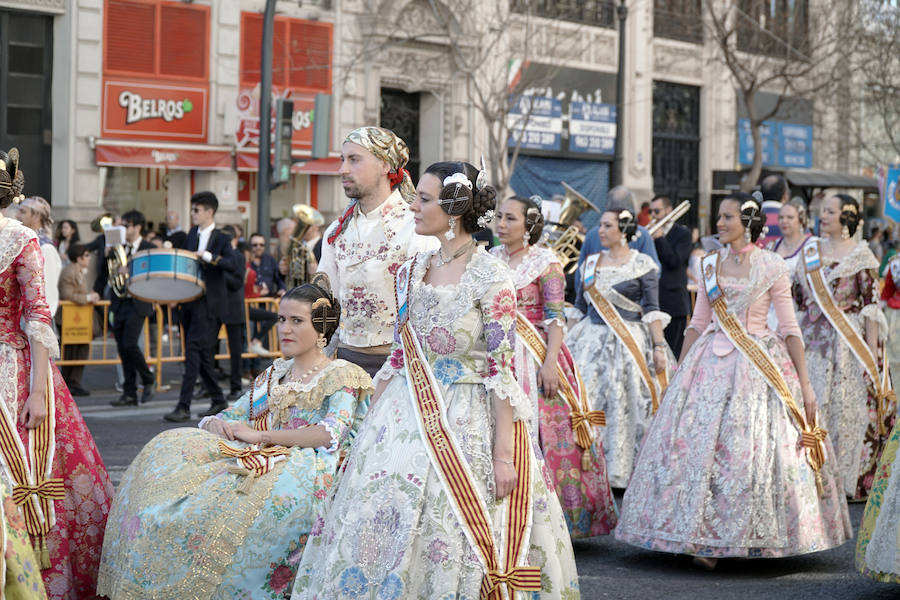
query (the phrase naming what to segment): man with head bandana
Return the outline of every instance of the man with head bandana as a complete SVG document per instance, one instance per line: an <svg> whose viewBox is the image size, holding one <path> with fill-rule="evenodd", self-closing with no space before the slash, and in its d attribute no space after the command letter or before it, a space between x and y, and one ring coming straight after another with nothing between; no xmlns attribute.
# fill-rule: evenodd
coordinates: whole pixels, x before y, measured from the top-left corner
<svg viewBox="0 0 900 600"><path fill-rule="evenodd" d="M377 127L362 127L351 132L342 145L342 161L340 172L345 193L352 200L343 215L329 227L324 235L319 271L327 274L342 308L337 356L361 366L373 377L388 357L396 318L394 294L394 273L410 256L439 246L436 238L415 235L413 215L408 206L415 196L415 190L405 166L410 156L406 143L389 130Z"/></svg>

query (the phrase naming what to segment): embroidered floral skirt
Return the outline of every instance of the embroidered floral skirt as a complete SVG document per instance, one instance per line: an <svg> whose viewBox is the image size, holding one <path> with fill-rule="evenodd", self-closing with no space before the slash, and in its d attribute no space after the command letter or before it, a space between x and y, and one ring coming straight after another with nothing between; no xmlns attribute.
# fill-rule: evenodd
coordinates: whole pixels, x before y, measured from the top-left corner
<svg viewBox="0 0 900 600"><path fill-rule="evenodd" d="M870 392L864 369L849 347L823 316L813 323L808 322L805 314L801 314L800 324L804 334L807 366L820 411L820 424L828 431L836 452L845 494L855 500L865 500L873 484L877 462L893 426L896 403L884 410L880 430L876 399Z"/></svg>
<svg viewBox="0 0 900 600"><path fill-rule="evenodd" d="M58 369L51 362L56 416L56 442L50 478L63 478L65 490L65 499L55 501L56 524L46 538L51 567L41 571L48 597L55 600L83 600L95 597L96 581L105 526L114 490L94 441ZM3 386L14 380L17 384L17 405L10 411L18 416L24 406L30 389L31 355L29 348L15 349L6 344L0 344L0 372ZM19 436L25 435L24 425L18 425ZM12 369L8 382L4 377Z"/></svg>
<svg viewBox="0 0 900 600"><path fill-rule="evenodd" d="M5 576L5 587L3 591L5 600L41 600L47 598L38 561L26 530L25 522L19 507L14 503L4 484L0 483L0 499L3 503L5 522L1 526L5 526L5 548L3 548L6 571Z"/></svg>
<svg viewBox="0 0 900 600"><path fill-rule="evenodd" d="M521 340L517 340L515 357L517 378L533 405L538 441L545 465L562 507L570 535L574 539L608 534L617 522L618 514L608 480L600 428L595 428L595 439L589 451L589 469L583 469L582 458L584 452L575 442L575 434L571 424L570 407L558 394L552 398L546 398L537 385L537 372L541 367L528 352ZM574 362L568 348L562 344L557 363L574 389L578 389L574 373Z"/></svg>
<svg viewBox="0 0 900 600"><path fill-rule="evenodd" d="M475 551L464 536L437 474L430 461L418 429L416 414L404 376L393 376L380 398L369 410L341 474L335 495L311 534L294 585L292 599L355 600L362 597L395 600L400 598L478 600L483 572ZM542 567L542 590L540 598L569 599L579 598L577 574L568 532L557 500L542 477L538 460L532 468L533 517L528 564ZM447 422L474 477L474 484L490 506L494 523L498 522L501 504L494 503L492 407L482 383L456 383L443 388Z"/></svg>
<svg viewBox="0 0 900 600"><path fill-rule="evenodd" d="M863 573L881 582L900 583L900 457L897 452L900 447L900 426L896 426L885 448L878 466L875 479L867 503L858 535L856 554L856 566Z"/></svg>
<svg viewBox="0 0 900 600"><path fill-rule="evenodd" d="M613 330L604 323L594 323L586 316L570 330L565 340L581 373L590 398L591 409L605 411L606 426L599 429L608 472L609 484L615 488L625 488L631 476L637 455L652 417L652 405L651 394L642 377L639 369L625 345L619 341ZM643 351L644 357L652 376L656 380L652 359L652 347L648 326L640 322L626 322L637 344ZM675 365L674 358L669 351L668 365Z"/></svg>
<svg viewBox="0 0 900 600"><path fill-rule="evenodd" d="M826 442L828 459L822 469L823 495L818 494L813 470L808 465L798 431L782 402L761 374L736 349L722 357L713 352L713 333L699 338L676 371L645 440L624 499L616 538L646 549L713 557L779 557L819 551L840 545L853 536L847 506L837 475L830 444ZM777 363L796 399L800 397L799 382L783 342L774 336L759 340Z"/></svg>
<svg viewBox="0 0 900 600"><path fill-rule="evenodd" d="M147 444L125 472L110 517L104 544L98 592L115 599L150 598L280 599L290 590L305 539L333 477L314 449L296 448L271 471L247 486L244 475L234 474L235 459L220 455L217 436L199 429L178 428L161 433ZM235 447L245 446L240 442L228 442Z"/></svg>

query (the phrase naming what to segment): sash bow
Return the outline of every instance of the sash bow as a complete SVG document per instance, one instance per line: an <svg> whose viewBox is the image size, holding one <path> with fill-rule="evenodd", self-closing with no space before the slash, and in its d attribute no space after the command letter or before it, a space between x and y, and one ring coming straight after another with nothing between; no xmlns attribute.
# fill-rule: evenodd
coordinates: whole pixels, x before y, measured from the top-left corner
<svg viewBox="0 0 900 600"><path fill-rule="evenodd" d="M50 500L60 500L64 499L65 490L64 483L62 478L48 479L37 485L31 485L27 484L17 485L13 488L12 497L15 504L21 506L33 495Z"/></svg>
<svg viewBox="0 0 900 600"><path fill-rule="evenodd" d="M494 570L488 571L487 576L483 579L482 588L482 598L499 598L501 585L507 585L511 599L515 591L529 592L533 591L541 592L541 567L529 566L517 566L505 572Z"/></svg>

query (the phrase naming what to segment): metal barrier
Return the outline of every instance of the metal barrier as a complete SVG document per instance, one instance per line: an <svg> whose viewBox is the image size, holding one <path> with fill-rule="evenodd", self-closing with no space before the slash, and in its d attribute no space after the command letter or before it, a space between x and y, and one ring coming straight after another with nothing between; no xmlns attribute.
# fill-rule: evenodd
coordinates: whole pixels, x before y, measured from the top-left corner
<svg viewBox="0 0 900 600"><path fill-rule="evenodd" d="M104 300L92 304L80 305L71 301L62 300L60 304L63 325L60 329L60 348L61 356L65 356L65 347L77 345L88 345L89 353L86 359L62 359L55 362L59 366L116 365L122 363L115 349L115 342L109 331L109 313L110 301ZM143 326L143 352L148 366L154 367L157 391L163 390L162 377L163 364L180 362L184 361L184 327L178 327L178 345L175 345L174 336L165 334L171 333L173 304L153 304L156 320L152 340L151 335L150 319L145 319ZM245 298L245 324L248 342L252 339L253 323L249 317L249 310L251 306L277 312L279 304L279 298ZM94 358L93 318L97 318L95 308L102 308L101 348L99 358ZM91 316L91 322L78 324L76 329L67 326L67 322L71 321L76 311L81 315L82 320L86 314ZM242 352L242 358L253 358L274 359L283 355L276 350L265 356L250 352ZM277 326L269 330L267 339L269 348L278 348ZM228 353L216 353L214 360L223 360L231 358ZM77 341L72 341L72 333L75 329L80 334ZM91 341L83 341L85 328L89 333ZM219 331L217 342L224 337L224 326ZM108 347L113 344L113 352L109 352ZM151 350L151 346L155 346L155 354ZM164 331L166 327L170 327L169 332ZM84 307L90 307L89 311Z"/></svg>

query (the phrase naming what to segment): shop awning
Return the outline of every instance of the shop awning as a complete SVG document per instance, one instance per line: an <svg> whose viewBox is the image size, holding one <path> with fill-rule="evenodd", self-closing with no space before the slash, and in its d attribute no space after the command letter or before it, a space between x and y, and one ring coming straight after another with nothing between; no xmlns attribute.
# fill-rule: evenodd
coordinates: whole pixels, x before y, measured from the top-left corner
<svg viewBox="0 0 900 600"><path fill-rule="evenodd" d="M125 167L228 171L233 169L232 152L230 146L218 146L199 144L176 144L133 142L97 139L95 143L96 164L100 166L114 166Z"/></svg>
<svg viewBox="0 0 900 600"><path fill-rule="evenodd" d="M815 169L789 169L784 172L785 177L791 186L800 187L862 189L877 189L877 179L869 177Z"/></svg>
<svg viewBox="0 0 900 600"><path fill-rule="evenodd" d="M298 156L295 154L292 158L303 162L295 162L292 166L292 173L312 175L337 175L340 168L341 161L339 157L330 157L317 159L313 159L308 156ZM239 150L236 155L236 163L238 171L250 171L254 172L258 171L258 155L256 150L249 152L243 150Z"/></svg>

